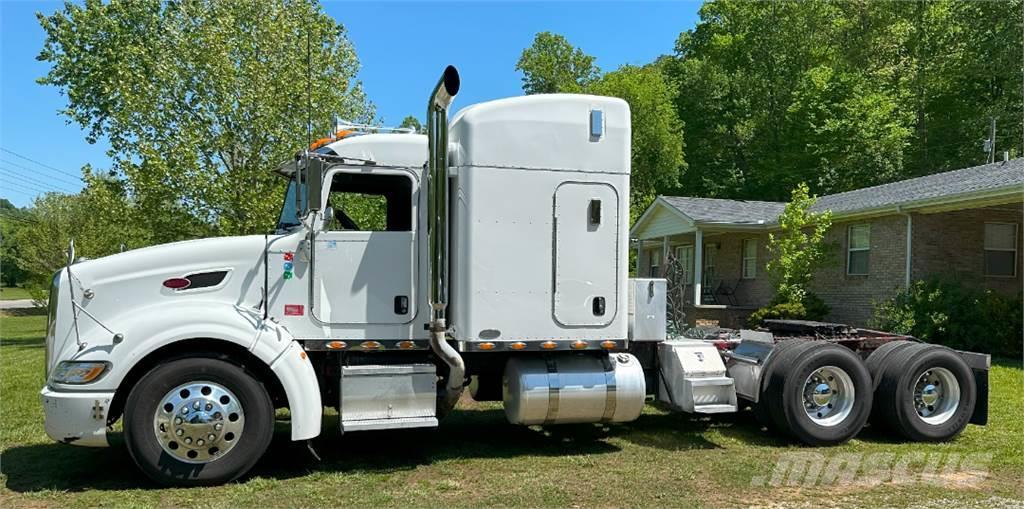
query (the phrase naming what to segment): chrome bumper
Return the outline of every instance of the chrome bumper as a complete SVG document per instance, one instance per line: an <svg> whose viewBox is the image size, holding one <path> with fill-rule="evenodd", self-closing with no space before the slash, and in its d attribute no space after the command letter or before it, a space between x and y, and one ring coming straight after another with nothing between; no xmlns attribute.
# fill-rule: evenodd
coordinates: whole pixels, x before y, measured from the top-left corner
<svg viewBox="0 0 1024 509"><path fill-rule="evenodd" d="M104 392L87 393L54 391L48 387L44 387L40 393L45 415L45 431L50 438L61 443L90 447L108 447L106 420L113 394Z"/></svg>

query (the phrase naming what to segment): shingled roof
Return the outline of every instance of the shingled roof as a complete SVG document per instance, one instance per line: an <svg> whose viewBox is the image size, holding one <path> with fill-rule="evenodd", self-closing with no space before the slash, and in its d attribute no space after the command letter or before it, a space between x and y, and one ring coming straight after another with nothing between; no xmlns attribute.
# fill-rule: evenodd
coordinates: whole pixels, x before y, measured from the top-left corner
<svg viewBox="0 0 1024 509"><path fill-rule="evenodd" d="M774 223L782 212L786 204L782 202L752 201L703 198L662 196L664 200L696 222L703 223L754 224L763 224Z"/></svg>
<svg viewBox="0 0 1024 509"><path fill-rule="evenodd" d="M941 173L820 197L811 210L818 211L830 210L839 216L894 209L898 206L906 208L972 199L992 195L1015 194L1024 199L1024 157L1012 160ZM659 200L673 207L696 223L732 225L775 225L786 204L782 202L754 201L684 197L660 196Z"/></svg>
<svg viewBox="0 0 1024 509"><path fill-rule="evenodd" d="M924 176L920 177L821 197L812 209L817 211L830 210L837 214L908 205L945 198L958 198L991 191L1016 189L1017 193L1024 193L1024 157L1013 160Z"/></svg>

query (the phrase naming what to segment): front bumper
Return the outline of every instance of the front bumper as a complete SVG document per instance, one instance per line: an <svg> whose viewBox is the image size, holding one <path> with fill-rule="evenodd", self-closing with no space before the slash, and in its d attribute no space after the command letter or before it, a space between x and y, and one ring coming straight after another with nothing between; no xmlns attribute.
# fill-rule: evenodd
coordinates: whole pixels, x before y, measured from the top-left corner
<svg viewBox="0 0 1024 509"><path fill-rule="evenodd" d="M44 387L40 394L45 414L45 429L48 436L54 440L63 443L91 447L108 447L106 422L114 392L60 392Z"/></svg>

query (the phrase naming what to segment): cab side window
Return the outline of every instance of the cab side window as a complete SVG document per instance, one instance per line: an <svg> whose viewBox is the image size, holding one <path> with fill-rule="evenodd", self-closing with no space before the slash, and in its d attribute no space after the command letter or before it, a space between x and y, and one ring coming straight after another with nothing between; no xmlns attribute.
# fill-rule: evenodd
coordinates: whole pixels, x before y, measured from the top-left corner
<svg viewBox="0 0 1024 509"><path fill-rule="evenodd" d="M333 212L333 218L328 218L327 229L333 231L412 231L412 179L401 175L378 175L363 173L340 173L335 175L332 181L328 202Z"/></svg>

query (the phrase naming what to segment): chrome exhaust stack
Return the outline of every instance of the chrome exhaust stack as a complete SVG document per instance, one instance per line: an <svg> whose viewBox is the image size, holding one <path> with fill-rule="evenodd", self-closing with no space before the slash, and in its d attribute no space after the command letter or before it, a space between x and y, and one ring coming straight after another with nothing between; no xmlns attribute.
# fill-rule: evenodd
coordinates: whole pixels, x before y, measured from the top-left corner
<svg viewBox="0 0 1024 509"><path fill-rule="evenodd" d="M446 340L447 325L446 314L448 295L448 235L449 231L448 182L448 108L460 88L459 72L452 66L447 66L430 96L426 116L428 144L427 177L428 191L427 232L428 240L430 289L429 300L431 317L430 326L431 337L430 342L432 350L449 366L449 372L445 395L439 403L438 416L442 416L453 409L463 390L465 374L465 364L459 353Z"/></svg>

